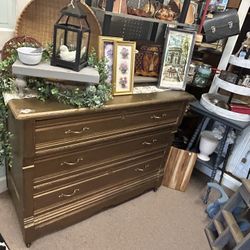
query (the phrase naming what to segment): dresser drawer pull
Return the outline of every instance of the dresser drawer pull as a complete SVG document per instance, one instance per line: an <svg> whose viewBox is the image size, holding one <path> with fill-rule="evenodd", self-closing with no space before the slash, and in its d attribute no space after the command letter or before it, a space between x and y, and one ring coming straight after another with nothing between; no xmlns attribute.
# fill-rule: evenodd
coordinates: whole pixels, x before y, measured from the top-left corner
<svg viewBox="0 0 250 250"><path fill-rule="evenodd" d="M137 172L142 172L146 169L150 167L150 164L146 164L143 168L137 168L133 170Z"/></svg>
<svg viewBox="0 0 250 250"><path fill-rule="evenodd" d="M71 194L66 194L62 193L58 196L59 198L68 197L74 196L76 193L80 191L78 188L76 190L75 188Z"/></svg>
<svg viewBox="0 0 250 250"><path fill-rule="evenodd" d="M59 165L63 166L65 165L72 166L76 165L81 161L83 161L83 158L79 158L74 162L63 162Z"/></svg>
<svg viewBox="0 0 250 250"><path fill-rule="evenodd" d="M158 140L157 139L153 139L152 142L145 141L141 144L144 145L151 145L157 142Z"/></svg>
<svg viewBox="0 0 250 250"><path fill-rule="evenodd" d="M90 128L88 127L83 127L82 129L78 131L70 130L70 129L65 131L65 134L80 134L86 131L90 130Z"/></svg>
<svg viewBox="0 0 250 250"><path fill-rule="evenodd" d="M156 115L153 115L149 118L156 120L158 120L166 117L167 115L165 113L160 116Z"/></svg>

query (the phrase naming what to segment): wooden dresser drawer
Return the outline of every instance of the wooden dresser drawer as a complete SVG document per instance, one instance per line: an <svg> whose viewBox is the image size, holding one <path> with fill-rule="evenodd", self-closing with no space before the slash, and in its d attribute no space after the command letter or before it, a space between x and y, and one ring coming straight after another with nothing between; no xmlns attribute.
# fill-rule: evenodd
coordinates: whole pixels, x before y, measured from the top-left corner
<svg viewBox="0 0 250 250"><path fill-rule="evenodd" d="M51 205L55 206L59 206L68 202L76 201L78 199L90 194L90 193L95 192L95 194L99 190L103 191L104 189L112 187L132 179L136 179L158 170L162 167L163 161L163 155L159 154L154 157L149 157L143 160L138 160L132 163L131 162L124 164L125 163L120 163L106 171L97 173L91 177L89 176L78 181L74 182L67 182L59 188L49 189L45 191L39 192L39 187L35 188L36 192L34 195L34 208L35 210L43 208Z"/></svg>
<svg viewBox="0 0 250 250"><path fill-rule="evenodd" d="M166 91L157 93L116 96L99 109L76 108L50 100L42 102L34 98L27 98L9 101L8 129L13 135L11 142L13 157L13 168L6 167L8 187L15 205L23 233L25 243L29 246L36 239L51 232L80 221L107 208L128 200L150 190L159 188L162 180L165 162L173 139L173 135L181 121L186 105L192 98L189 94L183 91Z"/></svg>
<svg viewBox="0 0 250 250"><path fill-rule="evenodd" d="M114 141L88 147L79 148L77 151L68 151L60 153L61 154L51 156L47 155L43 158L39 158L35 160L35 167L34 178L36 178L47 175L67 173L76 171L80 169L85 169L87 170L92 167L95 167L101 164L109 163L113 161L118 161L137 154L144 154L158 148L167 148L172 140L172 134L168 131L162 130L152 133L147 133L139 134L136 136L123 137L120 141Z"/></svg>
<svg viewBox="0 0 250 250"><path fill-rule="evenodd" d="M172 104L168 106L165 105L159 108L139 108L131 110L129 109L122 111L112 111L89 115L70 117L72 118L64 118L36 121L35 137L36 149L39 150L47 149L51 147L56 147L59 145L63 145L70 144L82 141L86 141L110 135L113 135L149 127L161 127L169 125L176 125L182 110L177 106Z"/></svg>
<svg viewBox="0 0 250 250"><path fill-rule="evenodd" d="M97 175L112 171L116 169L121 166L127 166L132 165L136 163L141 163L146 162L153 159L161 158L163 159L166 154L168 154L170 147L167 147L167 149L157 149L145 154L136 155L128 157L119 161L112 161L108 163L106 162L101 163L98 165L94 165L83 169L79 168L75 170L77 171L71 172L66 172L68 173L63 172L60 174L53 175L49 175L37 178L33 180L34 192L35 194L57 188L63 187L69 183L77 182L84 179L92 178Z"/></svg>

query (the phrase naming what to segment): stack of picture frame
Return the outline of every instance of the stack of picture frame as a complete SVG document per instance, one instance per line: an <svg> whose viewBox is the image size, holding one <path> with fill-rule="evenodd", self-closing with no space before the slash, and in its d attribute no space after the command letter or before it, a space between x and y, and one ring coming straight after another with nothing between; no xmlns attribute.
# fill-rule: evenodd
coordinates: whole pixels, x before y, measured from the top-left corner
<svg viewBox="0 0 250 250"><path fill-rule="evenodd" d="M173 28L169 28L166 30L163 54L161 60L161 64L157 87L178 90L185 90L188 73L194 46L195 36L195 31ZM99 36L99 58L104 58L106 59L108 74L108 83L113 84L113 95L120 95L131 94L133 93L134 77L135 56L136 48L136 42L126 41L119 37Z"/></svg>
<svg viewBox="0 0 250 250"><path fill-rule="evenodd" d="M99 36L99 50L98 54L99 58L105 58L108 72L108 77L107 82L113 85L113 95L119 95L132 94L133 90L134 80L134 68L135 60L136 42L127 41L123 41L123 39L118 37Z"/></svg>

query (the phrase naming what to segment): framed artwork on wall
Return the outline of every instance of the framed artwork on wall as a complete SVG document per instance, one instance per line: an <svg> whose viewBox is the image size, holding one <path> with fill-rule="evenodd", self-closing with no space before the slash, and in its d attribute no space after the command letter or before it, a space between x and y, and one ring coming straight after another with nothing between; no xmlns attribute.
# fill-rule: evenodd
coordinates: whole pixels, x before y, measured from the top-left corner
<svg viewBox="0 0 250 250"><path fill-rule="evenodd" d="M124 38L115 37L103 36L99 36L98 47L98 57L99 59L104 58L106 59L106 63L108 72L108 77L107 82L111 84L112 83L113 71L113 64L114 46L114 42L117 41L122 41L123 39Z"/></svg>
<svg viewBox="0 0 250 250"><path fill-rule="evenodd" d="M136 42L118 41L119 42L115 42L114 51L114 60L113 87L113 95L119 95L132 94L133 90L134 78L135 53L136 46Z"/></svg>
<svg viewBox="0 0 250 250"><path fill-rule="evenodd" d="M187 76L192 54L193 52L195 36L195 32L186 30L179 29L169 28L166 32L164 48L160 73L159 77L158 88L166 88L183 90L185 89Z"/></svg>

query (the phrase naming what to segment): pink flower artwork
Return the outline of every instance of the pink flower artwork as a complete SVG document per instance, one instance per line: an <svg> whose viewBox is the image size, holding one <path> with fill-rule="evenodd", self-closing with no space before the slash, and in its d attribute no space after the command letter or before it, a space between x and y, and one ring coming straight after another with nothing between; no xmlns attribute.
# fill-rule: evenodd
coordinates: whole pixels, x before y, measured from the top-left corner
<svg viewBox="0 0 250 250"><path fill-rule="evenodd" d="M127 62L124 62L120 64L119 70L120 70L122 74L126 74L128 69L128 67Z"/></svg>
<svg viewBox="0 0 250 250"><path fill-rule="evenodd" d="M120 53L121 53L122 58L124 59L128 59L129 53L129 52L128 48L123 47Z"/></svg>
<svg viewBox="0 0 250 250"><path fill-rule="evenodd" d="M119 81L119 85L120 84L122 88L127 88L127 85L128 81L126 75L125 77L121 77Z"/></svg>

